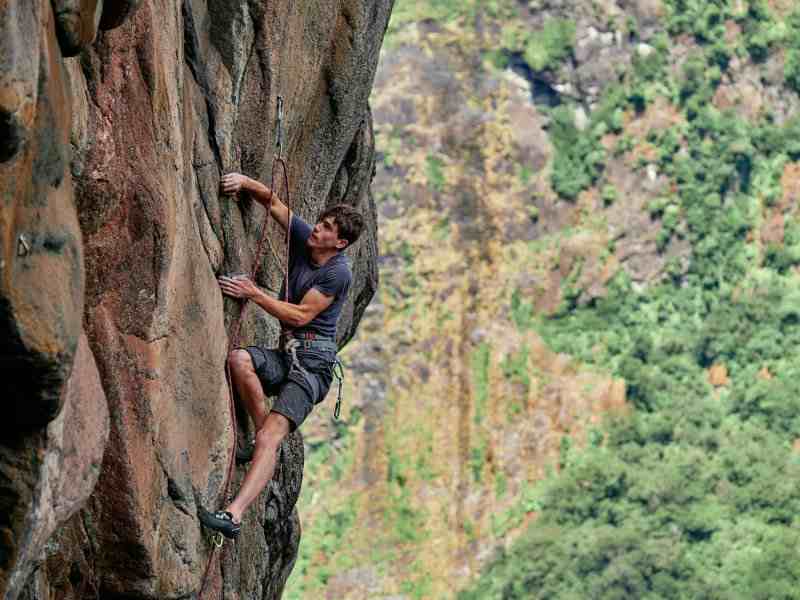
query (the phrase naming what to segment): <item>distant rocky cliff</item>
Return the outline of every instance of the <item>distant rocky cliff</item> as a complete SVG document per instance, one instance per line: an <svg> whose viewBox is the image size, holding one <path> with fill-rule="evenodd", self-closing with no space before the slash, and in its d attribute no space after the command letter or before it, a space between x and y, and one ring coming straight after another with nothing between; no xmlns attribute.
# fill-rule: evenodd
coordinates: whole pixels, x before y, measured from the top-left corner
<svg viewBox="0 0 800 600"><path fill-rule="evenodd" d="M220 273L251 270L264 211L247 198L236 204L218 194L219 177L236 169L268 182L275 143L277 97L284 99L284 131L292 200L297 213L311 220L323 205L340 201L358 206L368 219L369 232L352 252L357 277L340 328L341 343L350 338L377 284L375 213L369 187L373 171L373 134L368 98L392 1L328 0L311 4L262 0L6 0L0 4L0 363L5 412L0 442L0 592L5 599L128 598L195 598L212 546L195 519L196 505L220 505L226 467L233 440L224 372L228 328L239 307L222 299L214 278ZM293 434L282 447L280 468L271 489L246 518L245 533L211 570L208 598L278 598L292 567L300 534L295 505L302 477L302 440ZM246 342L274 343L275 321L249 310L242 330ZM264 288L276 290L282 266L267 252L257 279Z"/></svg>
<svg viewBox="0 0 800 600"><path fill-rule="evenodd" d="M342 355L354 374L345 412L349 427L333 426L316 414L305 428L312 495L302 494L299 508L305 517L300 560L285 594L291 599L452 598L528 531L538 532L535 543L520 544L513 576L497 568L470 598L647 597L631 591L629 574L645 572L641 553L619 560L622 521L635 529L632 545L678 535L653 525L646 536L613 482L625 480L634 497L652 476L652 488L682 490L688 477L678 478L674 489L665 484L669 470L656 460L607 470L603 457L624 456L623 441L607 454L592 451L611 437L604 423L606 416L652 414L653 457L662 457L660 444L673 443L664 454L703 466L703 476L716 483L700 495L707 504L689 510L677 500L674 514L703 514L703 526L713 530L731 523L731 538L721 538L718 554L680 540L683 555L715 557L693 571L706 576L717 557L734 571L760 546L757 536L772 543L779 527L738 542L744 526L716 507L728 501L721 496L757 498L754 505L765 503L762 491L795 479L782 466L800 430L785 425L773 456L760 448L762 438L748 433L718 443L744 447L743 438L758 439L752 491L740 492L740 458L721 476L706 466L717 460L705 432L719 429L711 417L729 393L738 412L753 420L772 410L796 417L795 374L781 363L798 365L795 313L799 269L800 16L791 0L499 0L498 2L397 2L371 97L380 154L374 186L381 232L381 290L367 312L358 336ZM689 569L677 569L675 589L694 597L743 594L741 580L731 579L730 589L711 577L707 594L685 586ZM765 596L779 596L782 559L762 561L777 567L751 578L774 586ZM641 496L645 514L658 514L670 500L649 492ZM685 443L687 415L702 411L696 445ZM762 313L748 290L770 291ZM751 392L755 380L787 391ZM794 496L781 488L774 506L792 503ZM774 467L776 474L770 486L760 477ZM796 542L775 546L789 555ZM651 553L656 561L669 554L660 548ZM649 590L654 598L679 593ZM598 529L585 528L597 513ZM560 595L542 580L558 582ZM569 511L584 501L587 512Z"/></svg>

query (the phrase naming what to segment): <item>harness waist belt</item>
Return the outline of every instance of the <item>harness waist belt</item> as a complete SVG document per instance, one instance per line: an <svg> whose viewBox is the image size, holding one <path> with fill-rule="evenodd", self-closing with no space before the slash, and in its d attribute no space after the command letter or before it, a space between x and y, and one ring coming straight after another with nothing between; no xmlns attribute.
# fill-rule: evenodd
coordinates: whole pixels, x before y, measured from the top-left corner
<svg viewBox="0 0 800 600"><path fill-rule="evenodd" d="M296 335L292 334L282 334L281 338L282 342L282 346L286 349L290 349L290 347L306 349L314 349L338 352L338 344L331 338L319 336L314 336L314 333L307 336L303 334Z"/></svg>

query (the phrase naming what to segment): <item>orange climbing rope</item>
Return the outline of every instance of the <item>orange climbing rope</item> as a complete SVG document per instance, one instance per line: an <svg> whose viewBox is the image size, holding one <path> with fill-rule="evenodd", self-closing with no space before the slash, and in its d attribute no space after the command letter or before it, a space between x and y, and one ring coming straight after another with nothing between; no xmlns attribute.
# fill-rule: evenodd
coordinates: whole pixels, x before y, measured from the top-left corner
<svg viewBox="0 0 800 600"><path fill-rule="evenodd" d="M282 99L278 96L278 121L276 145L278 149L272 164L270 195L270 206L267 206L261 234L254 260L250 280L255 281L261 265L265 243L268 239L270 216L275 186L276 169L279 165L283 173L284 200L288 209L288 221L285 234L286 265L284 275L284 301L289 301L289 271L292 213L289 192L288 168L282 156ZM229 364L227 358L233 350L240 347L240 331L248 301L243 299L240 303L239 312L230 329L225 371L228 391L229 408L234 440L230 454L223 492L224 504L229 501L229 491L235 460L236 450L238 442L236 413L232 380ZM214 545L203 575L197 600L202 600L217 549L222 547L224 540L219 532L214 539Z"/></svg>

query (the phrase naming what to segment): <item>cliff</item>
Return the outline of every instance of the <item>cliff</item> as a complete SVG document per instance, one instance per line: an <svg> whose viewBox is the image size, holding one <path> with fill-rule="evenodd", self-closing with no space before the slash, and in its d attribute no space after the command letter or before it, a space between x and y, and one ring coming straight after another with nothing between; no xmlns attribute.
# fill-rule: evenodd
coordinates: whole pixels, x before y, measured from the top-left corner
<svg viewBox="0 0 800 600"><path fill-rule="evenodd" d="M374 161L372 121L367 102L392 1L303 3L254 1L8 0L0 4L0 324L0 356L6 413L0 444L0 588L4 598L187 598L196 596L212 547L195 518L196 505L218 506L233 439L224 372L228 328L239 307L221 298L215 276L251 270L264 212L246 197L236 204L218 193L220 174L235 169L268 182L275 145L277 98L284 99L284 146L294 209L309 220L326 204L345 201L362 209L370 230L351 252L356 277L340 328L340 344L349 340L377 284L375 211L370 189ZM282 446L279 471L269 491L247 518L245 536L212 566L209 597L278 598L294 561L300 533L295 503L303 476L302 439L295 433ZM275 343L275 322L250 309L241 332L247 343ZM258 284L275 292L280 280L280 261L268 253L258 271Z"/></svg>

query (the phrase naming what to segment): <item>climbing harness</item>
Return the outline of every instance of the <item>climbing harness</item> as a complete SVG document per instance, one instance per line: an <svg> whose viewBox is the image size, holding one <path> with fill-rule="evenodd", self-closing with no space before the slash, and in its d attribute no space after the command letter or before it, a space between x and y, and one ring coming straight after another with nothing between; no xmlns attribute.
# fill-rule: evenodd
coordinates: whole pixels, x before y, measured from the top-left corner
<svg viewBox="0 0 800 600"><path fill-rule="evenodd" d="M296 352L298 348L309 350L316 349L322 351L333 352L335 358L331 365L333 377L338 380L338 393L336 407L334 413L335 418L338 420L340 412L342 393L342 386L344 379L343 365L336 354L338 351L338 345L333 338L319 336L312 332L292 333L294 332L284 332L281 339L282 345L285 350L290 353L292 360L292 368L296 368L302 372L307 373L298 360Z"/></svg>
<svg viewBox="0 0 800 600"><path fill-rule="evenodd" d="M332 351L335 357L331 366L333 376L338 382L337 400L334 411L334 419L339 420L341 410L342 391L344 376L342 363L336 354L338 346L332 338L321 337L309 332L307 333L296 334L286 331L282 337L282 346L291 358L290 372L297 371L315 392L319 392L317 380L302 366L297 356L297 349Z"/></svg>

